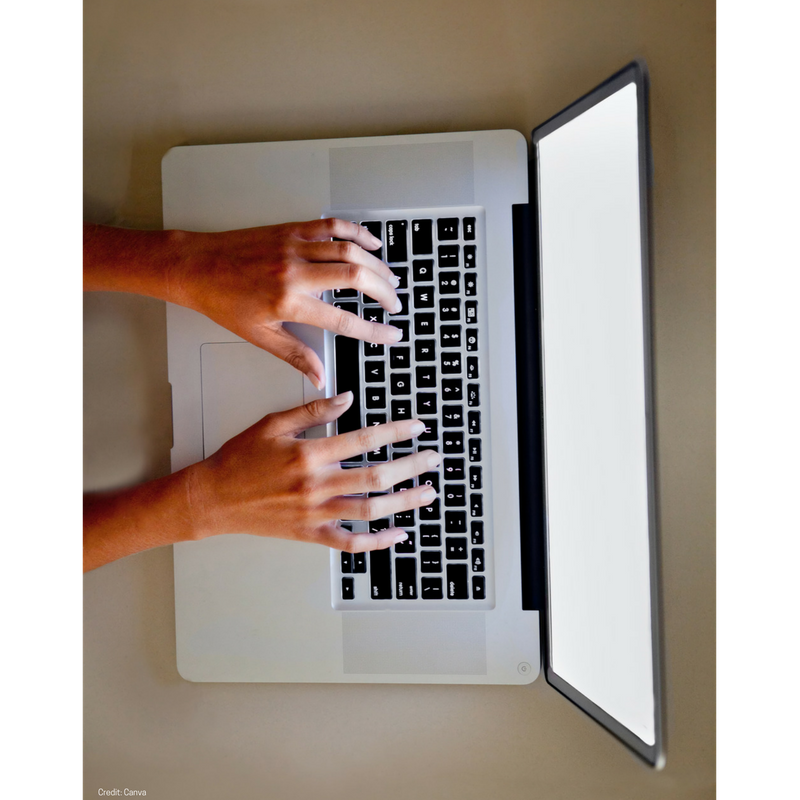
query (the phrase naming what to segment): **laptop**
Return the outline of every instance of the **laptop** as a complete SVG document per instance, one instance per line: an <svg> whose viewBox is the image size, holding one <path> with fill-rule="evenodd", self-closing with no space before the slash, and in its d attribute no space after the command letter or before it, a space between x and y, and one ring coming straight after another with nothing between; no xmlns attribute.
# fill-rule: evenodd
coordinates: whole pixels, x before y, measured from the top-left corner
<svg viewBox="0 0 800 800"><path fill-rule="evenodd" d="M320 392L298 371L191 310L168 304L168 358L173 410L173 471L202 459L263 416L350 389L355 403L338 423L340 431L414 416L427 424L419 438L368 453L342 467L365 467L427 447L442 453L441 466L417 479L437 488L432 505L382 520L342 522L356 531L375 531L397 523L410 537L389 550L352 555L304 543L232 534L174 546L178 672L189 681L528 684L544 669L546 681L655 767L664 763L649 285L649 147L646 66L637 60L534 130L530 141L509 130L244 144L175 147L162 164L164 228L215 231L334 216L362 223L382 241L381 256L400 279L401 312L390 316L371 298L345 288L324 298L356 314L400 327L404 336L396 346L371 345L305 325L288 326L324 360L328 387ZM335 435L337 423L306 432L307 438Z"/></svg>

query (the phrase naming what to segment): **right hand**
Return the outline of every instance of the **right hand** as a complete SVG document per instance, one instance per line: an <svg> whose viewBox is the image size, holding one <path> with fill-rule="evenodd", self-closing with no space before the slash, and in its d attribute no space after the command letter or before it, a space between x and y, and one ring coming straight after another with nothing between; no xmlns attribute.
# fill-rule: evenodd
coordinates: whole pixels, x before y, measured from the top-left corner
<svg viewBox="0 0 800 800"><path fill-rule="evenodd" d="M373 520L429 504L435 499L435 491L428 485L391 493L392 486L439 466L441 458L435 451L424 451L368 467L342 469L340 460L419 435L424 425L416 419L389 423L321 439L296 438L303 430L336 420L352 403L352 392L313 402L297 408L269 415L223 445L215 454L187 469L187 487L194 539L235 532L313 542L352 553L387 548L408 536L395 526L376 533L351 533L337 524L338 520ZM368 492L390 492L382 496L368 497Z"/></svg>

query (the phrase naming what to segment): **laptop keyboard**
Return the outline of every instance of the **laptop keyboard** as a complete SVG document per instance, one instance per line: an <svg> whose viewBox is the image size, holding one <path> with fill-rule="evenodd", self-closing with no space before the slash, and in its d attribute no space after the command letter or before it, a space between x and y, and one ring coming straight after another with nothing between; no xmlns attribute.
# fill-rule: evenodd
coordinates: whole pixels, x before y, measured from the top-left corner
<svg viewBox="0 0 800 800"><path fill-rule="evenodd" d="M400 492L421 482L433 485L438 495L431 505L367 523L342 521L349 529L379 531L395 525L408 532L408 539L390 549L362 554L338 553L335 584L340 591L335 603L337 608L484 607L490 604L490 564L486 521L490 513L485 456L489 453L487 367L485 360L485 269L479 265L483 224L482 209L469 209L462 216L425 214L335 214L361 223L385 244L375 255L387 262L400 281L396 291L403 307L397 314L388 314L374 299L349 289L332 292L334 305L369 320L398 326L404 335L396 345L375 344L334 336L336 392L354 391L354 403L338 422L338 433L416 416L427 425L416 440L395 443L344 462L345 467L368 466L427 449L439 451L443 459L438 469L392 487Z"/></svg>

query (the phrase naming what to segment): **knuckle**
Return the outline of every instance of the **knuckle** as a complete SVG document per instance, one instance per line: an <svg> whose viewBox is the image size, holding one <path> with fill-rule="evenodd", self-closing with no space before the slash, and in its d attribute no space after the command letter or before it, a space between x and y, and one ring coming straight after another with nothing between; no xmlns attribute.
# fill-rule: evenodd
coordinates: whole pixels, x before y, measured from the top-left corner
<svg viewBox="0 0 800 800"><path fill-rule="evenodd" d="M306 365L305 357L298 351L292 351L285 356L285 362L298 371L303 372Z"/></svg>
<svg viewBox="0 0 800 800"><path fill-rule="evenodd" d="M367 520L375 520L379 515L375 498L371 498L367 497L362 500L362 510L363 518Z"/></svg>
<svg viewBox="0 0 800 800"><path fill-rule="evenodd" d="M343 335L347 336L353 332L357 318L351 313L342 311L337 320L337 332Z"/></svg>
<svg viewBox="0 0 800 800"><path fill-rule="evenodd" d="M365 277L365 268L359 264L351 264L346 267L347 275L347 279L349 283L355 286L359 286L363 285Z"/></svg>
<svg viewBox="0 0 800 800"><path fill-rule="evenodd" d="M368 468L366 479L367 486L370 491L384 491L388 489L390 485L389 479L385 467L379 466Z"/></svg>
<svg viewBox="0 0 800 800"><path fill-rule="evenodd" d="M349 241L338 242L340 258L345 262L354 260L357 256L358 246Z"/></svg>
<svg viewBox="0 0 800 800"><path fill-rule="evenodd" d="M375 441L374 435L370 429L362 429L357 433L356 442L359 452L363 453L373 448Z"/></svg>
<svg viewBox="0 0 800 800"><path fill-rule="evenodd" d="M357 541L352 535L342 529L344 533L348 534L342 545L342 550L349 553L353 553L358 551Z"/></svg>

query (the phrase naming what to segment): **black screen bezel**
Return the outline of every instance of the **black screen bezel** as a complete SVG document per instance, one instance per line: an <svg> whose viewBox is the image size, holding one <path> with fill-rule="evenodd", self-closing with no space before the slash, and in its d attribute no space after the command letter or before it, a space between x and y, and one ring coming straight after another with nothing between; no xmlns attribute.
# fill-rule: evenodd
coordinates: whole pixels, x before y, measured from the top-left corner
<svg viewBox="0 0 800 800"><path fill-rule="evenodd" d="M638 139L639 143L640 220L642 256L642 294L644 345L645 394L650 561L651 617L655 718L655 742L650 746L555 673L552 666L550 649L549 532L547 515L546 454L544 448L544 415L542 419L543 515L545 562L545 610L542 627L542 648L545 676L548 683L607 729L653 767L660 768L665 764L662 620L656 469L656 452L653 386L651 271L651 226L650 217L652 174L648 118L648 97L649 79L646 63L638 59L532 131L534 187L534 228L538 281L540 338L542 324L541 311L543 304L541 280L541 225L539 171L539 144L542 139L626 86L633 83L637 86ZM544 402L544 351L542 343L539 367L542 385L542 402Z"/></svg>

